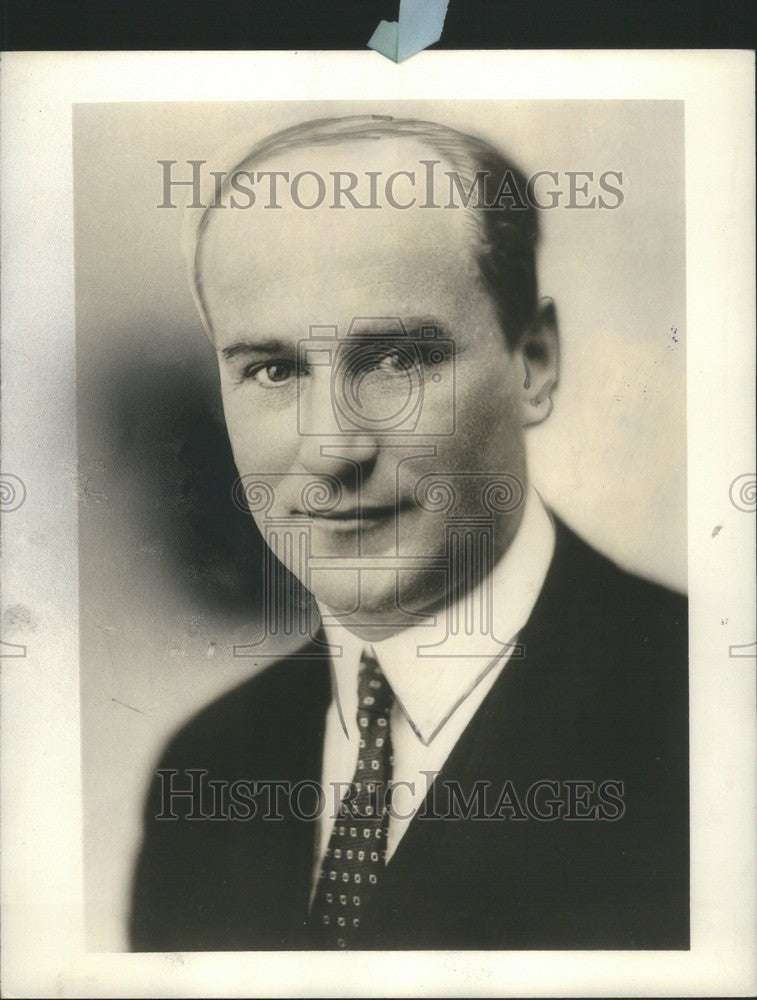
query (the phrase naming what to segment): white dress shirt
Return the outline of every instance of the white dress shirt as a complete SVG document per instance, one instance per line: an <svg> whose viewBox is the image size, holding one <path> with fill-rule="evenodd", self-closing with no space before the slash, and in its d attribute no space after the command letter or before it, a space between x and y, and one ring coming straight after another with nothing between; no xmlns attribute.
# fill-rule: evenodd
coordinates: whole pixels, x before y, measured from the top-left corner
<svg viewBox="0 0 757 1000"><path fill-rule="evenodd" d="M328 644L342 649L342 655L332 658L333 700L327 712L321 781L326 795L325 808L320 818L313 877L315 885L341 799L345 796L354 775L358 758L357 693L361 654L366 647L373 652L396 697L389 720L393 752L392 783L407 782L394 791L386 841L386 861L393 855L415 812L421 807L432 781L507 663L519 633L529 617L543 585L554 551L554 527L537 491L529 487L521 521L516 536L487 579L452 608L380 642L367 643L331 619L326 608L321 609ZM473 628L448 636L447 615L464 614L464 605L478 607L477 600L484 600L484 587L491 587L492 628L489 635L481 631L481 616L473 617Z"/></svg>

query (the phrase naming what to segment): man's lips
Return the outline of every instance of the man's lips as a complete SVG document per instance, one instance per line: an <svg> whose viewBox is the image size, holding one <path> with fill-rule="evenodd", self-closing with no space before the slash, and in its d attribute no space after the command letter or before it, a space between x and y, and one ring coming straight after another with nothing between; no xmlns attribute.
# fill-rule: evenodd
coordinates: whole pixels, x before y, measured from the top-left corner
<svg viewBox="0 0 757 1000"><path fill-rule="evenodd" d="M387 520L396 518L401 511L406 510L410 505L406 502L386 504L363 504L324 512L295 510L295 514L307 516L313 520L336 530L353 528L357 526L372 526Z"/></svg>

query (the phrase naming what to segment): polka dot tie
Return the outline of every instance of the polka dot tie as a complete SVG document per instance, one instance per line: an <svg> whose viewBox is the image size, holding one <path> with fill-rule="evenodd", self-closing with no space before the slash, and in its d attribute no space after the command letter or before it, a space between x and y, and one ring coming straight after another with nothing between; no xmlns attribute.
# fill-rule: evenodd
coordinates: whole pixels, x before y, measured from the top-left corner
<svg viewBox="0 0 757 1000"><path fill-rule="evenodd" d="M358 685L358 762L349 793L342 801L322 864L318 885L311 909L310 923L315 943L321 947L341 949L358 947L361 921L380 882L385 864L386 833L388 828L387 793L393 763L389 717L394 696L373 654L364 649Z"/></svg>

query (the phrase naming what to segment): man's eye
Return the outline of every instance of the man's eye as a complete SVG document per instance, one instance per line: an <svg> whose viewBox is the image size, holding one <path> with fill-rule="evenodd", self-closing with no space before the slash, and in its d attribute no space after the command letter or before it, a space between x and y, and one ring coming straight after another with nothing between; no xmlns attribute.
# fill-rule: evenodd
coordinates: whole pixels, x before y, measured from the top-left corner
<svg viewBox="0 0 757 1000"><path fill-rule="evenodd" d="M410 370L418 365L418 358L414 356L413 352L399 349L387 351L375 366L376 370L389 374L402 374Z"/></svg>
<svg viewBox="0 0 757 1000"><path fill-rule="evenodd" d="M277 361L264 364L251 365L243 371L243 380L252 380L264 388L269 388L284 384L292 379L296 373L296 365L286 361Z"/></svg>

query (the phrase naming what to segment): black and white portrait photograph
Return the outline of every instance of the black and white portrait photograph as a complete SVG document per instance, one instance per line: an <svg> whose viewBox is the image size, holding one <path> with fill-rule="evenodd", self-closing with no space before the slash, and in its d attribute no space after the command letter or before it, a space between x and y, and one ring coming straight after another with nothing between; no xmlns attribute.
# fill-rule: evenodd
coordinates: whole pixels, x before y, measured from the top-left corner
<svg viewBox="0 0 757 1000"><path fill-rule="evenodd" d="M93 843L85 842L85 885L97 932L104 907L119 902L134 950L687 948L688 942L688 799L685 385L686 338L682 105L600 102L219 106L195 107L87 106L74 108L80 468L85 808ZM126 898L108 884L116 845L134 853ZM117 193L93 179L118 159ZM131 758L127 817L121 766L125 753ZM148 794L140 827L133 807L146 784ZM103 837L103 812L117 827Z"/></svg>
<svg viewBox="0 0 757 1000"><path fill-rule="evenodd" d="M64 393L34 388L14 405L29 414L37 393L59 453L78 583L72 591L62 561L45 585L76 609L76 630L57 624L58 647L79 664L66 693L77 806L64 814L76 848L77 946L98 971L65 979L95 996L113 961L136 994L170 974L165 996L190 987L222 996L237 961L266 962L273 995L294 995L313 967L328 977L376 960L396 969L436 968L442 984L446 960L536 963L538 959L638 963L638 991L665 967L683 983L717 910L707 896L716 826L700 782L724 780L725 796L747 773L722 769L723 739L738 739L723 699L743 690L750 667L748 621L711 596L745 552L730 523L745 524L755 488L736 446L711 444L729 399L745 413L746 369L718 330L702 331L716 298L698 299L712 266L693 237L731 224L730 206L692 204L692 126L686 94L605 87L586 95L468 84L436 96L428 86L284 84L182 97L170 83L124 100L120 79L100 97L71 97L67 267L32 288L31 303L52 301L59 280L71 300ZM20 589L3 611L3 650L16 675L43 626L46 607ZM744 316L744 254L730 277L719 271L721 316ZM719 673L706 650L712 631L728 665ZM485 986L468 979L471 996L503 989L501 972ZM727 471L708 501L708 460ZM746 934L748 904L737 904L732 918ZM741 879L733 853L720 882ZM629 978L608 973L606 983L634 992ZM24 478L26 517L39 492ZM273 970L294 961L288 987ZM308 55L313 80L328 64ZM26 423L31 448L42 416ZM22 544L42 547L41 528Z"/></svg>

